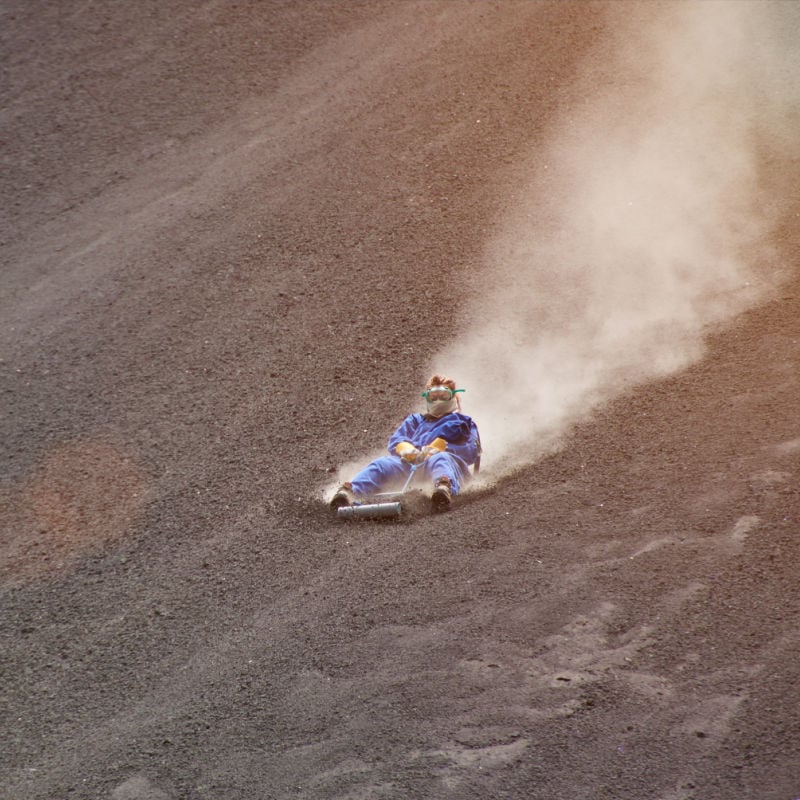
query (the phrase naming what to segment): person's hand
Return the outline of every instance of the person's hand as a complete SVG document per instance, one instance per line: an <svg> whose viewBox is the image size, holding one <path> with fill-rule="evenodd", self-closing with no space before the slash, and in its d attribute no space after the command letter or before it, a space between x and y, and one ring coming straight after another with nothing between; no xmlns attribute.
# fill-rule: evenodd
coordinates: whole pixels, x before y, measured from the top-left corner
<svg viewBox="0 0 800 800"><path fill-rule="evenodd" d="M402 456L403 460L411 464L416 464L420 463L424 461L426 457L422 451L414 447L413 449L405 452Z"/></svg>
<svg viewBox="0 0 800 800"><path fill-rule="evenodd" d="M410 463L417 464L423 463L430 457L435 454L442 452L442 449L439 448L432 444L433 445L427 445L416 451L416 453L406 458Z"/></svg>
<svg viewBox="0 0 800 800"><path fill-rule="evenodd" d="M419 449L409 442L401 442L395 448L396 453L406 462L414 465L422 463L435 453L441 452L446 449L447 444L445 440L437 438L430 444Z"/></svg>
<svg viewBox="0 0 800 800"><path fill-rule="evenodd" d="M438 437L429 444L421 448L421 457L419 461L427 460L429 457L437 453L442 452L447 449L447 442L443 438Z"/></svg>
<svg viewBox="0 0 800 800"><path fill-rule="evenodd" d="M395 446L395 452L405 461L411 464L416 464L418 459L421 454L421 451L409 442L401 442Z"/></svg>

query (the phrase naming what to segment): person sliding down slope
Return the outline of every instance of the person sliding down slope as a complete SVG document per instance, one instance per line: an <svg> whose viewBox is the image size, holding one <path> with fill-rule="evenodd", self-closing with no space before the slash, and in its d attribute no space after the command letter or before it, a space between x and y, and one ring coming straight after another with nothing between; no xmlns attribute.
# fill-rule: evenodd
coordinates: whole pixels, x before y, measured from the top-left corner
<svg viewBox="0 0 800 800"><path fill-rule="evenodd" d="M378 458L366 466L351 481L343 483L329 503L334 511L376 494L391 484L397 484L407 477L413 465L422 464L421 472L433 481L432 507L436 512L449 510L451 498L457 495L469 476L469 467L477 461L481 452L478 428L474 420L461 412L459 393L465 390L456 388L455 380L436 374L428 381L422 394L427 404L427 414L412 413L407 416L391 436L388 442L389 455Z"/></svg>

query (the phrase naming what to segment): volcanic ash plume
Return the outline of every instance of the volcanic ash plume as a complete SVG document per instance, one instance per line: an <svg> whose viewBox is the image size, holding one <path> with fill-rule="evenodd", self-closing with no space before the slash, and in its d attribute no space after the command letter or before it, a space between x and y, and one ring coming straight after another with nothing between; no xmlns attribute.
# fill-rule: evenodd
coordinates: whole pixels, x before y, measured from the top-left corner
<svg viewBox="0 0 800 800"><path fill-rule="evenodd" d="M515 207L487 249L481 299L466 309L466 328L471 333L436 355L432 367L452 373L466 389L465 408L480 424L491 476L502 475L554 448L569 425L586 416L599 403L634 384L679 370L701 355L703 332L764 298L781 281L768 242L775 193L761 167L768 154L773 163L787 153L796 127L787 122L797 111L798 70L789 36L781 42L782 30L799 30L800 14L793 4L709 2L668 4L619 4L647 18L614 25L620 34L587 61L587 80L579 84L575 95L592 103L569 109L569 121L554 132L552 143L531 158L530 180L511 202Z"/></svg>

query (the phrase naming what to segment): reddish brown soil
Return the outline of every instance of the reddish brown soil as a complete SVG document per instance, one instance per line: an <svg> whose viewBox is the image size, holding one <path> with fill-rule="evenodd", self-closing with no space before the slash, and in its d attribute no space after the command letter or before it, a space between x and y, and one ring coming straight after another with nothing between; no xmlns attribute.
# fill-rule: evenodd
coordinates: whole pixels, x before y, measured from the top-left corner
<svg viewBox="0 0 800 800"><path fill-rule="evenodd" d="M2 140L0 426L2 733L0 795L11 800L218 798L617 800L792 800L800 795L800 596L798 590L800 515L800 284L792 277L776 298L710 338L705 359L677 376L629 392L571 432L563 449L443 515L406 524L337 524L315 496L340 464L378 446L404 413L440 337L450 336L462 271L476 262L503 201L497 176L539 143L572 98L572 79L610 23L604 4L411 2L37 2L10 0L0 9ZM775 242L789 271L797 273L797 190L777 205ZM771 164L774 174L792 174L797 162ZM386 392L364 396L364 381ZM503 124L476 126L480 114Z"/></svg>

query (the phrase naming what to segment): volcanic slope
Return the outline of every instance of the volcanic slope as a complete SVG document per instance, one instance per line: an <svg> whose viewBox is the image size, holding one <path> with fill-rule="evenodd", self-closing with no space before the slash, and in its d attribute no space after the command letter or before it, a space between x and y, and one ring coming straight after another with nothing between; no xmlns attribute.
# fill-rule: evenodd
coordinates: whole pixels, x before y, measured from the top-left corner
<svg viewBox="0 0 800 800"><path fill-rule="evenodd" d="M624 88L631 76L609 74L608 50L654 13L652 4L541 2L222 2L54 3L10 1L0 10L2 138L0 432L2 737L0 795L9 799L108 798L115 800L347 798L789 800L800 795L798 616L800 293L797 158L760 143L759 181L772 190L769 263L782 266L763 301L707 332L703 357L676 374L635 386L586 411L550 453L460 500L451 513L405 523L344 525L331 518L321 499L342 464L378 450L410 406L441 343L457 336L465 303L490 283L484 248L503 220L517 163L544 174L546 144L592 96L587 73Z"/></svg>

